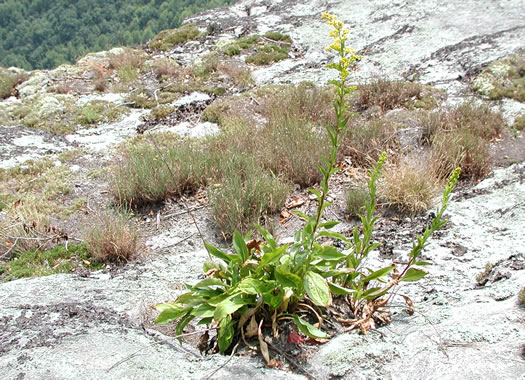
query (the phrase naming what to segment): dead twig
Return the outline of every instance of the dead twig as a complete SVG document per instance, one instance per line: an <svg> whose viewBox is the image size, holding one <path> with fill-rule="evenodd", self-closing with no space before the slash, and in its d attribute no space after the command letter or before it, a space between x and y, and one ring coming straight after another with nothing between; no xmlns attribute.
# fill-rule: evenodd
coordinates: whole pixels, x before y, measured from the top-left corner
<svg viewBox="0 0 525 380"><path fill-rule="evenodd" d="M195 207L191 209L187 209L183 211L171 214L166 215L165 214L163 218L165 219L171 217L175 217L180 216L186 214L190 212L196 211L209 206L205 205L202 205L202 206Z"/></svg>

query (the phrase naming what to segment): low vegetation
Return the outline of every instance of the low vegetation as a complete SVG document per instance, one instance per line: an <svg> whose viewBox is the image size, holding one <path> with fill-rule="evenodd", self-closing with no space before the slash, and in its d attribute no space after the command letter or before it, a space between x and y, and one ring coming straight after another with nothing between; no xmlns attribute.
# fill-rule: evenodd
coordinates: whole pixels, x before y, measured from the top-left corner
<svg viewBox="0 0 525 380"><path fill-rule="evenodd" d="M0 280L8 281L20 278L29 277L45 276L58 273L69 273L78 269L86 270L84 269L94 270L101 269L102 265L92 259L85 245L85 244L77 244L59 245L47 250L34 249L15 255L12 260L4 264L0 264Z"/></svg>
<svg viewBox="0 0 525 380"><path fill-rule="evenodd" d="M287 58L291 47L292 41L290 36L276 32L270 32L265 33L264 37L254 35L243 37L227 45L220 50L226 55L231 56L242 54L246 54L245 62L249 64L259 65L266 65L280 61Z"/></svg>
<svg viewBox="0 0 525 380"><path fill-rule="evenodd" d="M378 325L390 323L390 315L387 308L400 282L420 281L427 273L420 268L428 263L418 259L431 234L447 223L442 218L452 190L459 176L459 168L448 179L442 199L442 204L431 224L416 240L405 264L398 268L394 264L380 269L370 268L366 260L369 253L379 245L372 242L372 232L377 219L374 215L376 204L376 186L386 159L386 154L382 153L374 167L369 172L367 207L361 218L362 226L355 228L350 238L331 230L338 222L324 220L324 212L327 206L330 180L338 169L337 158L338 149L349 127L346 111L348 106L347 97L354 90L347 82L350 66L361 57L345 46L348 32L342 29L343 25L334 16L324 13L323 17L335 30L330 34L336 41L327 49L335 51L339 61L328 66L338 71L339 79L333 82L336 91L333 104L337 123L325 126L329 140L328 152L319 166L321 177L319 188L309 190L318 206L312 215L296 212L306 223L296 232L292 243L280 245L267 229L257 226L261 240L251 240L237 232L232 233L233 254L205 243L209 254L219 260L206 262L203 269L206 277L194 285L187 285L187 291L174 301L157 305L160 314L156 321L162 324L176 321L176 333L179 337L187 325L195 319L198 323L217 330L216 337L211 339L207 331L201 338L201 345L223 353L231 353L235 342L243 341L248 346L247 339L256 338L263 357L268 365L275 365L275 360L271 359L268 347L271 335L276 339L282 332L299 337L295 330L315 340L331 338L326 327L337 326L334 330L358 330L364 334ZM412 301L405 296L408 307L413 309Z"/></svg>
<svg viewBox="0 0 525 380"><path fill-rule="evenodd" d="M356 217L363 214L366 209L366 205L370 200L367 184L359 184L348 188L345 194L346 208L347 214L351 217Z"/></svg>
<svg viewBox="0 0 525 380"><path fill-rule="evenodd" d="M472 85L475 91L492 99L510 98L518 101L525 102L525 50L518 53L493 62L475 78Z"/></svg>
<svg viewBox="0 0 525 380"><path fill-rule="evenodd" d="M22 73L16 73L0 67L0 100L16 94L14 91L15 87L21 83L26 80L26 75Z"/></svg>
<svg viewBox="0 0 525 380"><path fill-rule="evenodd" d="M107 213L102 216L84 232L84 243L87 251L92 259L97 262L106 263L115 263L120 264L125 263L136 257L138 253L138 234L129 224L128 220L125 216L115 214Z"/></svg>
<svg viewBox="0 0 525 380"><path fill-rule="evenodd" d="M190 24L185 24L178 28L174 29L169 29L159 32L155 38L149 42L149 46L151 49L165 51L175 46L176 45L184 43L191 40L195 40L203 36L204 34L200 32L197 26L193 24L189 23Z"/></svg>
<svg viewBox="0 0 525 380"><path fill-rule="evenodd" d="M438 181L427 168L408 163L404 161L396 165L389 166L385 171L385 176L384 183L381 189L381 195L385 198L385 202L389 205L396 208L402 213L414 215L424 212L431 208L437 192Z"/></svg>

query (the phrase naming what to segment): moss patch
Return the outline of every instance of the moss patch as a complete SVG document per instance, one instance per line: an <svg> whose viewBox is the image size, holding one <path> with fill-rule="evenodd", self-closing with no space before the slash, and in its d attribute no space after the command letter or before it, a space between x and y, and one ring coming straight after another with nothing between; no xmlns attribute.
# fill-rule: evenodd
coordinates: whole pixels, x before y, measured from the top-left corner
<svg viewBox="0 0 525 380"><path fill-rule="evenodd" d="M94 270L102 269L103 266L98 262L92 261L84 244L69 244L66 249L65 245L57 246L50 250L46 251L42 251L37 249L18 254L7 263L0 265L0 278L6 281L27 277L32 277L45 276L57 273L68 273L78 268L86 268Z"/></svg>
<svg viewBox="0 0 525 380"><path fill-rule="evenodd" d="M511 98L521 102L525 102L525 50L518 53L496 61L491 64L477 76L472 85L474 90L483 95L487 96L492 99Z"/></svg>

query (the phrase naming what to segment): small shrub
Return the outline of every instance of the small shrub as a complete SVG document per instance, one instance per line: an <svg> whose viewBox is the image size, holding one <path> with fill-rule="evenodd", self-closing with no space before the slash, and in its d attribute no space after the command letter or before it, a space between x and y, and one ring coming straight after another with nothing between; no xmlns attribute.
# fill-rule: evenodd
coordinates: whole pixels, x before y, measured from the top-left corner
<svg viewBox="0 0 525 380"><path fill-rule="evenodd" d="M484 104L476 105L472 103L466 102L452 109L449 114L450 120L447 129L457 129L467 131L486 140L499 136L505 125L505 122L501 113L492 110L490 106Z"/></svg>
<svg viewBox="0 0 525 380"><path fill-rule="evenodd" d="M210 52L200 57L194 62L194 66L192 72L193 75L199 77L206 77L213 73L217 72L219 65L219 54L216 52Z"/></svg>
<svg viewBox="0 0 525 380"><path fill-rule="evenodd" d="M179 28L161 31L149 44L150 49L159 50L163 51L167 50L175 45L181 44L190 40L195 40L199 38L203 35L199 30L196 25L190 23L180 26Z"/></svg>
<svg viewBox="0 0 525 380"><path fill-rule="evenodd" d="M246 57L245 62L249 64L253 64L258 66L267 65L283 60L288 58L289 47L281 47L277 45L263 45L265 46L257 47L257 51L255 55Z"/></svg>
<svg viewBox="0 0 525 380"><path fill-rule="evenodd" d="M98 262L125 263L137 256L138 235L129 225L129 221L123 215L116 215L108 213L99 220L91 225L84 233L84 241L87 250L92 258Z"/></svg>
<svg viewBox="0 0 525 380"><path fill-rule="evenodd" d="M123 53L116 55L111 55L109 62L109 68L117 70L117 76L121 79L123 83L128 84L136 80L141 69L145 59L143 53L130 49L126 49Z"/></svg>
<svg viewBox="0 0 525 380"><path fill-rule="evenodd" d="M517 117L516 117L513 125L513 129L517 131L521 131L525 130L525 113L524 115L520 115Z"/></svg>
<svg viewBox="0 0 525 380"><path fill-rule="evenodd" d="M382 78L378 78L366 84L359 85L357 91L357 102L360 109L366 109L375 106L379 106L383 112L389 110L399 107L406 106L408 101L412 99L418 99L422 98L423 85L413 82L390 80Z"/></svg>
<svg viewBox="0 0 525 380"><path fill-rule="evenodd" d="M171 106L160 105L154 108L153 108L149 116L149 119L158 120L165 118L176 110L175 108Z"/></svg>
<svg viewBox="0 0 525 380"><path fill-rule="evenodd" d="M265 33L264 37L275 41L279 41L289 43L291 44L292 42L291 36L283 34L279 32L274 32L270 31Z"/></svg>
<svg viewBox="0 0 525 380"><path fill-rule="evenodd" d="M347 189L345 195L346 207L346 211L350 217L355 217L363 213L366 209L366 205L370 200L368 189L365 184L360 184Z"/></svg>
<svg viewBox="0 0 525 380"><path fill-rule="evenodd" d="M225 237L231 237L234 231L245 233L251 230L254 223L260 223L262 218L269 214L277 211L283 206L289 191L289 186L265 171L256 162L254 158L244 154L226 155L220 162L221 179L220 184L209 186L208 195L214 221Z"/></svg>
<svg viewBox="0 0 525 380"><path fill-rule="evenodd" d="M415 167L404 162L398 165L389 167L386 171L382 194L386 200L387 203L396 208L403 213L414 215L427 211L431 206L436 194L438 180L432 176L426 168L420 167Z"/></svg>
<svg viewBox="0 0 525 380"><path fill-rule="evenodd" d="M436 134L448 128L448 113L441 111L436 111L434 112L425 112L422 116L421 120L422 124L421 143L424 145L431 145L433 141Z"/></svg>
<svg viewBox="0 0 525 380"><path fill-rule="evenodd" d="M27 75L22 73L15 73L11 72L6 69L0 67L0 99L3 99L15 94L14 91L15 87L23 82L27 79Z"/></svg>
<svg viewBox="0 0 525 380"><path fill-rule="evenodd" d="M157 106L158 104L154 97L147 89L143 88L138 88L137 90L132 92L126 96L125 101L126 103L130 103L130 106L134 108L151 109Z"/></svg>
<svg viewBox="0 0 525 380"><path fill-rule="evenodd" d="M476 282L479 286L483 286L489 281L489 277L491 273L495 266L495 265L489 262L485 264L484 270L476 275Z"/></svg>
<svg viewBox="0 0 525 380"><path fill-rule="evenodd" d="M97 100L95 101L91 101L87 103L80 109L79 114L76 118L76 122L81 125L89 125L96 124L100 122L112 122L117 120L130 111L126 108L121 106L116 106L113 102Z"/></svg>

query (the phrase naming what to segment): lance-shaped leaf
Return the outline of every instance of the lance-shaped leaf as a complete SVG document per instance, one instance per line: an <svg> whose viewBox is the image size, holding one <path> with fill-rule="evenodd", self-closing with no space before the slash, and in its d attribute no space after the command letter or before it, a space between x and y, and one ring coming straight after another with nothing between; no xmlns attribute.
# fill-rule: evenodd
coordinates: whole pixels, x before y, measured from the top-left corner
<svg viewBox="0 0 525 380"><path fill-rule="evenodd" d="M214 320L219 321L231 314L246 304L240 295L236 295L225 299L217 305L214 314Z"/></svg>
<svg viewBox="0 0 525 380"><path fill-rule="evenodd" d="M410 282L414 282L419 280L424 277L427 273L425 271L418 269L413 268L409 268L405 274L400 280L401 281Z"/></svg>
<svg viewBox="0 0 525 380"><path fill-rule="evenodd" d="M298 316L294 314L294 321L299 330L305 335L315 339L328 339L329 335L304 320Z"/></svg>
<svg viewBox="0 0 525 380"><path fill-rule="evenodd" d="M228 349L232 342L234 334L233 322L231 316L228 315L219 323L218 340L219 351L222 353Z"/></svg>
<svg viewBox="0 0 525 380"><path fill-rule="evenodd" d="M249 252L244 239L242 235L236 231L235 231L233 235L233 246L235 250L241 259L242 264L243 263L247 260L249 256Z"/></svg>
<svg viewBox="0 0 525 380"><path fill-rule="evenodd" d="M370 281L379 279L379 278L384 276L392 271L395 267L393 264L392 266L386 267L373 272L363 279L363 282L366 283L370 282Z"/></svg>
<svg viewBox="0 0 525 380"><path fill-rule="evenodd" d="M156 318L156 323L161 324L166 324L177 319L187 312L187 308L179 304L173 303L164 303L156 305L157 310L161 311L160 315Z"/></svg>
<svg viewBox="0 0 525 380"><path fill-rule="evenodd" d="M306 292L314 304L326 307L330 305L332 300L331 294L326 280L322 276L317 273L308 270L304 278L304 285Z"/></svg>
<svg viewBox="0 0 525 380"><path fill-rule="evenodd" d="M303 287L303 283L300 277L290 272L287 265L281 265L276 268L275 273L275 278L284 289L284 287L300 289Z"/></svg>
<svg viewBox="0 0 525 380"><path fill-rule="evenodd" d="M237 290L238 290L244 293L253 295L262 294L269 292L273 290L277 287L277 283L273 281L265 281L248 277L240 282L237 286Z"/></svg>

